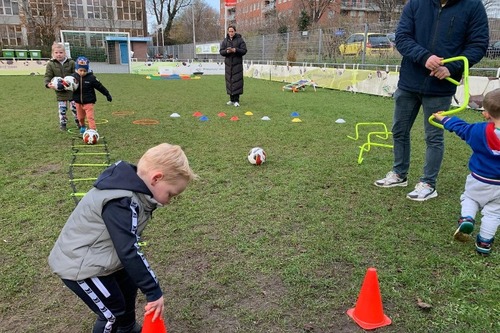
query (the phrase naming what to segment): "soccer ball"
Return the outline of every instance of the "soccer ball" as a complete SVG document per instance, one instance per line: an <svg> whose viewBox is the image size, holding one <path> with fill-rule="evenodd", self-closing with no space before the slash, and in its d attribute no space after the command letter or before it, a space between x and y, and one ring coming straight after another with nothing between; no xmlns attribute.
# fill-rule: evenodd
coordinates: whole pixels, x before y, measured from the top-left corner
<svg viewBox="0 0 500 333"><path fill-rule="evenodd" d="M56 91L61 91L65 90L64 82L63 78L55 76L51 81L52 84Z"/></svg>
<svg viewBox="0 0 500 333"><path fill-rule="evenodd" d="M83 135L83 139L84 143L89 144L87 145L92 145L97 143L99 139L99 135L97 131L92 129L89 129L85 131Z"/></svg>
<svg viewBox="0 0 500 333"><path fill-rule="evenodd" d="M68 91L75 91L78 87L79 85L75 78L72 76L65 76L63 80L64 89Z"/></svg>
<svg viewBox="0 0 500 333"><path fill-rule="evenodd" d="M248 161L252 164L256 165L260 165L264 163L266 160L266 153L262 148L258 147L254 147L249 151L248 156Z"/></svg>

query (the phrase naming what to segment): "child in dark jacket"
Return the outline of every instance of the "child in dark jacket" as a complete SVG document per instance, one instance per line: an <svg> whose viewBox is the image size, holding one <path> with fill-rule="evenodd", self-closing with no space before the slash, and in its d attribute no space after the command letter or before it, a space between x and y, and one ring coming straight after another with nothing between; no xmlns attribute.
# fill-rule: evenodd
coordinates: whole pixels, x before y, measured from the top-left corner
<svg viewBox="0 0 500 333"><path fill-rule="evenodd" d="M76 104L76 110L80 128L80 133L83 134L87 129L85 125L85 119L88 121L89 129L96 130L96 126L94 114L94 105L97 100L95 90L97 90L103 94L110 103L112 101L112 97L104 85L95 77L93 73L89 71L89 60L85 57L78 57L76 61L75 68L76 73L73 74L78 84L78 88L73 93L73 99Z"/></svg>
<svg viewBox="0 0 500 333"><path fill-rule="evenodd" d="M62 43L54 43L52 46L52 59L49 60L46 65L46 69L44 77L44 81L45 87L56 90L56 97L58 102L59 126L61 131L67 131L67 111L69 107L74 117L76 125L79 127L79 122L77 118L76 106L72 99L73 95L72 91L63 90L58 92L51 82L54 77L59 77L63 78L74 74L75 68L75 61L72 59L67 57L65 48Z"/></svg>
<svg viewBox="0 0 500 333"><path fill-rule="evenodd" d="M119 161L104 171L99 177L90 191L83 197L67 220L49 256L49 265L54 273L58 275L66 286L85 302L85 304L98 316L92 332L141 333L141 327L136 321L136 300L138 289L145 295L147 302L145 306L145 315L153 315L153 321L163 317L164 300L158 279L140 248L140 237L156 208L169 204L171 199L184 191L190 181L197 177L190 168L188 160L180 146L164 143L149 149L141 158L136 166L123 161Z"/></svg>
<svg viewBox="0 0 500 333"><path fill-rule="evenodd" d="M457 117L449 117L443 116L439 113L434 114L435 119L441 122L446 130L454 132L472 148L472 154L469 161L469 168L471 172L467 177L465 190L461 196L461 216L458 222L458 226L453 237L460 241L467 241L474 228L476 212L481 209L482 216L480 230L476 238L476 250L479 254L486 255L490 254L495 235L500 223L500 88L486 94L483 101L483 116L489 121L469 124Z"/></svg>

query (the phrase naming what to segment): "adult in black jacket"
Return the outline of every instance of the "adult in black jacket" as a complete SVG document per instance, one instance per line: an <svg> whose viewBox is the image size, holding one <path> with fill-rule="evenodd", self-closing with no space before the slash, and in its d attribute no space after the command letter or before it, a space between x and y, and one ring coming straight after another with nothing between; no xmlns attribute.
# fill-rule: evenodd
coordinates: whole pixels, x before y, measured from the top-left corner
<svg viewBox="0 0 500 333"><path fill-rule="evenodd" d="M220 54L225 57L225 77L227 94L230 95L230 101L227 102L227 105L233 105L239 108L239 97L243 92L244 81L243 80L243 57L247 52L246 44L241 35L236 32L236 28L232 25L230 25L227 30L227 37L221 42L220 49Z"/></svg>

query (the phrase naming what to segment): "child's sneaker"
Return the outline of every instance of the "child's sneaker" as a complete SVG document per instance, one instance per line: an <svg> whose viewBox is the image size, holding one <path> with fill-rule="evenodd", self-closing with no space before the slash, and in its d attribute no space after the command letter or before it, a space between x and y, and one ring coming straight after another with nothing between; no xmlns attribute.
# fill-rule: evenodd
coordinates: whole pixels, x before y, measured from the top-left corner
<svg viewBox="0 0 500 333"><path fill-rule="evenodd" d="M392 171L390 171L386 174L385 178L378 180L374 182L374 185L380 187L388 187L403 186L407 186L407 178L401 178L399 175Z"/></svg>
<svg viewBox="0 0 500 333"><path fill-rule="evenodd" d="M420 182L416 184L415 189L411 192L407 194L407 198L416 201L424 201L438 196L437 191L430 185L424 182Z"/></svg>
<svg viewBox="0 0 500 333"><path fill-rule="evenodd" d="M63 132L67 131L67 129L66 124L60 124L60 128L59 126L60 131L64 131Z"/></svg>
<svg viewBox="0 0 500 333"><path fill-rule="evenodd" d="M84 134L86 130L86 127L85 126L81 126L80 129L80 134Z"/></svg>
<svg viewBox="0 0 500 333"><path fill-rule="evenodd" d="M229 101L225 104L228 105L232 105L235 104L231 101Z"/></svg>
<svg viewBox="0 0 500 333"><path fill-rule="evenodd" d="M239 102L234 102L234 106L237 107L241 106L240 105Z"/></svg>
<svg viewBox="0 0 500 333"><path fill-rule="evenodd" d="M475 246L478 253L484 256L488 256L491 252L491 248L494 240L494 238L488 239L486 239L482 237L478 234L476 238L476 242Z"/></svg>
<svg viewBox="0 0 500 333"><path fill-rule="evenodd" d="M455 232L454 235L454 239L462 242L466 242L470 240L471 238L470 234L471 234L474 228L475 221L472 217L468 216L464 217L461 217L458 221L458 227Z"/></svg>

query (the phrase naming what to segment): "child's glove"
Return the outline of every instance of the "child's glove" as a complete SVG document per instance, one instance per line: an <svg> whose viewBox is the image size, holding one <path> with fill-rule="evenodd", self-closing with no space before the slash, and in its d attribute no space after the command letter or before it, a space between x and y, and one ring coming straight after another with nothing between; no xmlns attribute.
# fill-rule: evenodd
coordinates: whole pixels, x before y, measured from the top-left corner
<svg viewBox="0 0 500 333"><path fill-rule="evenodd" d="M112 102L112 96L111 95L107 95L106 97L108 102Z"/></svg>

